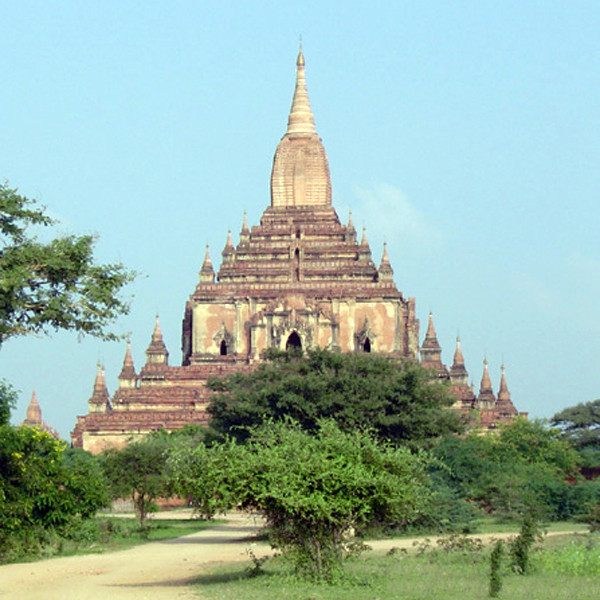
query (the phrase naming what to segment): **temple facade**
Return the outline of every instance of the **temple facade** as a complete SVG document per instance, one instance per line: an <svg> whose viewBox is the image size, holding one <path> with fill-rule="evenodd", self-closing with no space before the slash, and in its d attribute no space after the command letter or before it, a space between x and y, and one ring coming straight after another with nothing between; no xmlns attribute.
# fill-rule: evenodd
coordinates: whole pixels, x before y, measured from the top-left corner
<svg viewBox="0 0 600 600"><path fill-rule="evenodd" d="M450 382L457 395L456 409L472 411L483 407L468 385L459 344L451 371L444 367L431 316L424 343L419 349L419 322L415 314L415 298L405 298L394 282L393 273L385 244L379 266L374 263L364 228L359 240L350 215L343 224L332 204L332 193L328 157L316 129L306 86L304 57L301 50L297 59L296 82L287 128L275 152L271 176L271 199L258 224L249 229L245 214L237 246L228 233L218 271L214 267L207 247L198 282L185 306L182 330L182 366L171 366L157 317L143 368L136 372L128 343L118 389L111 400L106 385L103 368L99 365L87 415L79 417L72 435L73 444L95 453L160 428L173 429L207 422L206 406L209 400L205 384L209 377L251 370L266 349L306 349L318 347L344 352L376 352L398 359L418 359ZM516 414L509 397L495 420ZM487 404L496 411L499 400L495 398Z"/></svg>

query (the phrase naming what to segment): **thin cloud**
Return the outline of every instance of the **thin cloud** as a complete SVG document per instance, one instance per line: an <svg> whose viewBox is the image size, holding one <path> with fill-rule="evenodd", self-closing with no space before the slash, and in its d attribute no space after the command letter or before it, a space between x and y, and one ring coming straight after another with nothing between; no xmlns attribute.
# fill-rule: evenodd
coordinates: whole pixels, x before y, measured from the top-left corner
<svg viewBox="0 0 600 600"><path fill-rule="evenodd" d="M546 286L539 280L526 273L521 272L513 274L514 288L518 295L536 310L546 316L557 317L561 314L564 306L564 302L559 291L555 288Z"/></svg>
<svg viewBox="0 0 600 600"><path fill-rule="evenodd" d="M591 284L597 287L600 283L600 260L578 252L573 252L568 255L565 261L567 269L576 277L580 284Z"/></svg>
<svg viewBox="0 0 600 600"><path fill-rule="evenodd" d="M383 183L367 187L355 187L354 192L359 201L360 213L369 215L368 230L374 230L390 242L398 239L404 241L409 246L416 246L419 250L437 248L441 244L442 238L441 232L433 225L429 223L424 215L412 206L401 189L389 184ZM360 223L356 223L357 228Z"/></svg>

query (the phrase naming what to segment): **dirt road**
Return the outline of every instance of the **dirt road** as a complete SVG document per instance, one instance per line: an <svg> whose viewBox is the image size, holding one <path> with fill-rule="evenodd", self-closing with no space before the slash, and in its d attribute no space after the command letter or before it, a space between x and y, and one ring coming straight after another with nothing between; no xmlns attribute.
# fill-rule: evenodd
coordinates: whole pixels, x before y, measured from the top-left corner
<svg viewBox="0 0 600 600"><path fill-rule="evenodd" d="M246 552L252 542L247 539L259 530L261 524L252 517L240 514L229 514L225 525L217 525L211 529L176 539L150 543L119 552L51 559L33 563L0 566L0 599L33 600L145 600L200 599L198 588L189 585L212 563L227 561L249 561ZM388 550L393 547L410 549L416 539L404 539L370 541L369 545L375 550ZM267 544L259 543L252 547L256 555L261 556L272 552ZM487 542L492 538L505 537L511 534L484 534L475 536ZM182 513L166 513L180 518Z"/></svg>
<svg viewBox="0 0 600 600"><path fill-rule="evenodd" d="M0 566L0 599L33 600L145 600L198 599L198 592L187 585L203 570L202 565L217 561L248 560L246 550L250 543L247 539L259 529L259 523L251 517L236 514L228 516L227 525L217 525L211 529L180 538L137 546L128 550L96 555L89 555L57 558L31 563ZM258 556L271 552L267 544L256 544L255 552Z"/></svg>

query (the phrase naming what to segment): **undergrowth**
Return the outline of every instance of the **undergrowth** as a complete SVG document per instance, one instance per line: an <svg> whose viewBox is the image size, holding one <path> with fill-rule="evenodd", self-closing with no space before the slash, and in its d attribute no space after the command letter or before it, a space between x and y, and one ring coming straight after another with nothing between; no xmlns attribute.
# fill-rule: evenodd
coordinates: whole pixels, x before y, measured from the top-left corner
<svg viewBox="0 0 600 600"><path fill-rule="evenodd" d="M520 600L597 600L597 590L600 583L600 538L591 536L568 537L569 541L553 539L549 547L537 544L532 550L528 572L525 576L518 575L511 569L508 557L498 562L493 589L490 585L490 555L495 545L486 546L479 540L453 534L438 541L424 540L411 550L393 549L385 554L373 552L348 561L346 575L331 583L317 583L304 581L295 576L285 561L278 557L261 564L258 570L246 569L237 565L230 565L201 576L195 581L202 597L224 600L281 600L338 600L343 597L358 600L424 600L482 600L493 590L501 597Z"/></svg>

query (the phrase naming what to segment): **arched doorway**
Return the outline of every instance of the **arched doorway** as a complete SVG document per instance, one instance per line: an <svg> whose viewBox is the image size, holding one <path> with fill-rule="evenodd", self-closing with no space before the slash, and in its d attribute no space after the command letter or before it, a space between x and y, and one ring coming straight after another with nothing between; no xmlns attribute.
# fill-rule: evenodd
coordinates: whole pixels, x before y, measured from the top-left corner
<svg viewBox="0 0 600 600"><path fill-rule="evenodd" d="M228 349L227 344L225 340L222 340L220 344L220 355L222 356L226 356L228 353Z"/></svg>
<svg viewBox="0 0 600 600"><path fill-rule="evenodd" d="M371 343L368 337L367 337L364 342L363 347L363 351L367 353L370 353L371 351Z"/></svg>
<svg viewBox="0 0 600 600"><path fill-rule="evenodd" d="M286 351L292 350L296 350L301 351L302 349L302 342L300 337L297 332L293 331L290 335L286 343Z"/></svg>

